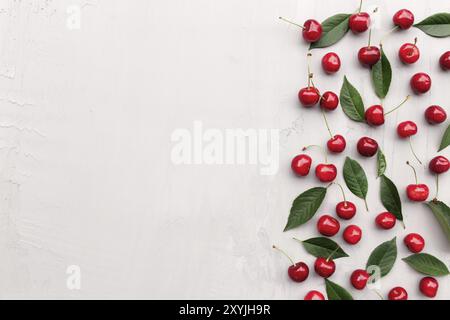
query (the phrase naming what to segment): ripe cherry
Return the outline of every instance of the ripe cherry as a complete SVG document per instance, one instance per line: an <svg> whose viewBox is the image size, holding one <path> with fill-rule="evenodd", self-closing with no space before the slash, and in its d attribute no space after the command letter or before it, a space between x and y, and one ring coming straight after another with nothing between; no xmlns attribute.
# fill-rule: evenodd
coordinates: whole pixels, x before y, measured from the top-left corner
<svg viewBox="0 0 450 320"><path fill-rule="evenodd" d="M397 128L397 132L400 138L407 138L417 134L418 130L417 126L414 122L410 121L406 121L401 123L400 123Z"/></svg>
<svg viewBox="0 0 450 320"><path fill-rule="evenodd" d="M399 57L402 62L406 64L412 64L416 62L417 62L420 57L420 51L417 46L416 44L417 42L417 38L416 38L414 43L406 43L401 46L399 50Z"/></svg>
<svg viewBox="0 0 450 320"><path fill-rule="evenodd" d="M389 212L383 212L378 215L375 220L376 224L381 228L387 230L391 229L395 226L397 218L396 220L396 216Z"/></svg>
<svg viewBox="0 0 450 320"><path fill-rule="evenodd" d="M311 291L310 291L305 295L304 300L325 300L325 298L323 294L318 291L314 290L313 290Z"/></svg>
<svg viewBox="0 0 450 320"><path fill-rule="evenodd" d="M306 20L303 26L286 19L282 17L279 17L279 19L294 25L301 28L302 30L302 35L304 40L309 43L317 42L321 38L322 34L323 31L322 26L319 22L313 19Z"/></svg>
<svg viewBox="0 0 450 320"><path fill-rule="evenodd" d="M437 156L431 160L429 164L429 168L431 172L439 175L440 174L447 172L450 168L450 163L448 159L446 157L442 156Z"/></svg>
<svg viewBox="0 0 450 320"><path fill-rule="evenodd" d="M375 46L366 46L368 47L363 47L359 50L358 55L358 59L362 65L367 67L371 67L377 63L380 60L381 56L381 52L379 48Z"/></svg>
<svg viewBox="0 0 450 320"><path fill-rule="evenodd" d="M273 248L279 251L284 255L290 260L291 264L288 269L288 275L293 281L298 282L302 282L306 280L308 278L309 274L309 268L304 262L300 262L294 263L292 259L282 250L275 246L273 246Z"/></svg>
<svg viewBox="0 0 450 320"><path fill-rule="evenodd" d="M370 16L369 14L365 12L361 12L362 6L362 0L361 0L358 12L350 16L349 23L349 28L355 33L360 33L364 32L369 29L370 23Z"/></svg>
<svg viewBox="0 0 450 320"><path fill-rule="evenodd" d="M335 135L334 137L330 139L327 143L328 150L333 153L340 153L344 151L346 147L346 142L345 138L341 135Z"/></svg>
<svg viewBox="0 0 450 320"><path fill-rule="evenodd" d="M404 288L400 287L396 287L392 289L391 290L388 295L388 299L391 300L408 300L408 294L406 290Z"/></svg>
<svg viewBox="0 0 450 320"><path fill-rule="evenodd" d="M378 149L378 144L374 139L367 137L363 137L358 141L357 145L357 149L360 154L361 155L365 157L371 157L375 155L377 153Z"/></svg>
<svg viewBox="0 0 450 320"><path fill-rule="evenodd" d="M339 97L334 93L330 91L328 91L322 94L320 101L320 106L324 109L331 111L335 110L338 106L339 102Z"/></svg>
<svg viewBox="0 0 450 320"><path fill-rule="evenodd" d="M313 147L317 147L321 149L324 153L325 161L325 163L322 163L316 166L315 170L315 174L319 181L324 182L330 182L334 181L337 175L337 169L335 165L327 163L327 155L321 147L316 145L313 145L303 148L303 152L309 148Z"/></svg>
<svg viewBox="0 0 450 320"><path fill-rule="evenodd" d="M358 243L361 239L362 235L362 229L355 225L351 225L347 227L346 228L343 233L343 237L345 241L349 244L354 245Z"/></svg>
<svg viewBox="0 0 450 320"><path fill-rule="evenodd" d="M333 260L319 257L320 258L317 258L315 262L314 267L315 270L318 275L324 278L328 278L329 277L335 272L336 266Z"/></svg>
<svg viewBox="0 0 450 320"><path fill-rule="evenodd" d="M425 117L429 124L438 124L442 123L447 120L447 115L445 110L441 107L436 105L431 105L433 106L428 107L425 112Z"/></svg>
<svg viewBox="0 0 450 320"><path fill-rule="evenodd" d="M411 233L404 237L404 243L409 250L413 253L417 253L421 252L424 248L425 244L425 242L424 238L420 235L416 233Z"/></svg>
<svg viewBox="0 0 450 320"><path fill-rule="evenodd" d="M423 295L430 298L434 298L437 294L439 286L438 282L435 278L431 277L425 277L421 279L419 286L419 288Z"/></svg>
<svg viewBox="0 0 450 320"><path fill-rule="evenodd" d="M314 87L312 86L310 87L306 87L299 90L298 97L300 102L303 106L308 108L314 106L319 102L320 98L320 94L318 90Z"/></svg>
<svg viewBox="0 0 450 320"><path fill-rule="evenodd" d="M357 269L351 274L350 281L353 287L358 290L362 290L365 288L370 277L366 270L361 269Z"/></svg>
<svg viewBox="0 0 450 320"><path fill-rule="evenodd" d="M291 163L291 167L294 173L299 176L306 176L309 174L312 163L312 159L308 155L302 154L300 154L293 158L292 162Z"/></svg>
<svg viewBox="0 0 450 320"><path fill-rule="evenodd" d="M440 63L441 68L445 71L450 69L450 51L447 51L441 56L439 61Z"/></svg>
<svg viewBox="0 0 450 320"><path fill-rule="evenodd" d="M393 20L394 24L404 30L410 28L414 23L414 16L412 12L406 9L401 9L393 16Z"/></svg>
<svg viewBox="0 0 450 320"><path fill-rule="evenodd" d="M427 185L418 183L417 174L415 169L408 161L407 164L408 165L413 169L416 184L412 184L408 185L407 190L407 195L410 200L416 202L422 202L427 200L429 195L429 189Z"/></svg>
<svg viewBox="0 0 450 320"><path fill-rule="evenodd" d="M329 74L332 74L338 72L341 66L341 62L339 57L336 53L332 52L325 54L323 58L322 59L322 66L325 72Z"/></svg>
<svg viewBox="0 0 450 320"><path fill-rule="evenodd" d="M432 83L431 78L428 74L424 73L416 73L411 79L410 83L412 90L418 94L423 94L429 91L431 88Z"/></svg>
<svg viewBox="0 0 450 320"><path fill-rule="evenodd" d="M336 213L340 219L348 220L352 219L355 215L357 210L355 205L352 202L348 201L341 201L343 202L339 202L336 206Z"/></svg>
<svg viewBox="0 0 450 320"><path fill-rule="evenodd" d="M334 218L328 215L324 215L319 218L319 219L317 223L317 228L319 232L320 233L325 236L330 237L331 237L338 233L338 232L340 228L340 223Z"/></svg>
<svg viewBox="0 0 450 320"><path fill-rule="evenodd" d="M384 124L385 122L384 108L380 105L373 105L366 110L365 115L365 119L368 124L372 126L380 126Z"/></svg>

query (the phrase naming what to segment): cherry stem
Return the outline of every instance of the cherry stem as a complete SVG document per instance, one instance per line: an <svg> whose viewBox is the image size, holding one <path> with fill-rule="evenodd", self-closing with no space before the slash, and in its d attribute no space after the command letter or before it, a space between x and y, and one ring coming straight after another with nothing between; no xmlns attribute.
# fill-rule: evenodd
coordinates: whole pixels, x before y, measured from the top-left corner
<svg viewBox="0 0 450 320"><path fill-rule="evenodd" d="M436 174L436 194L435 199L438 199L439 191L439 174Z"/></svg>
<svg viewBox="0 0 450 320"><path fill-rule="evenodd" d="M415 158L419 163L421 166L422 164L422 163L420 159L418 157L414 150L412 141L412 137L409 137L409 145L412 153Z"/></svg>
<svg viewBox="0 0 450 320"><path fill-rule="evenodd" d="M358 13L360 13L362 9L363 1L364 0L360 0L360 5L359 6Z"/></svg>
<svg viewBox="0 0 450 320"><path fill-rule="evenodd" d="M303 150L304 151L312 147L315 147L320 149L324 156L325 162L326 163L328 163L328 158L327 154L323 148L321 146L317 145L311 145L304 147Z"/></svg>
<svg viewBox="0 0 450 320"><path fill-rule="evenodd" d="M308 76L308 90L311 86L311 85L313 77L313 73L311 73L311 69L310 64L311 64L310 62L312 55L309 51L308 53L307 56L307 60ZM314 84L313 85L314 87Z"/></svg>
<svg viewBox="0 0 450 320"><path fill-rule="evenodd" d="M369 34L368 47L370 47L371 43L372 32L372 28L369 29Z"/></svg>
<svg viewBox="0 0 450 320"><path fill-rule="evenodd" d="M364 198L365 207L367 212L369 212L369 210L367 200L368 199Z"/></svg>
<svg viewBox="0 0 450 320"><path fill-rule="evenodd" d="M418 179L416 170L409 162L408 160L406 163L406 164L411 167L414 173L414 174L416 185L418 185Z"/></svg>
<svg viewBox="0 0 450 320"><path fill-rule="evenodd" d="M415 47L418 41L417 37L415 37L414 41L414 45Z"/></svg>
<svg viewBox="0 0 450 320"><path fill-rule="evenodd" d="M279 19L283 21L296 26L302 29L305 29L305 27L301 25L291 21L285 18L280 16Z"/></svg>
<svg viewBox="0 0 450 320"><path fill-rule="evenodd" d="M325 112L323 109L324 108L321 108L321 112L325 123L330 136L332 138L334 137L330 128Z"/></svg>
<svg viewBox="0 0 450 320"><path fill-rule="evenodd" d="M284 251L274 245L272 247L280 252L288 258L292 264L292 265L296 265L295 264L291 257Z"/></svg>
<svg viewBox="0 0 450 320"><path fill-rule="evenodd" d="M377 290L373 289L374 292L378 295L381 300L384 300L384 298Z"/></svg>
<svg viewBox="0 0 450 320"><path fill-rule="evenodd" d="M336 182L332 182L333 185L337 185L340 189L344 200L345 207L347 207L347 202L345 192L341 184L340 184Z"/></svg>
<svg viewBox="0 0 450 320"><path fill-rule="evenodd" d="M336 249L327 257L326 262L328 262L332 257L340 248L339 244Z"/></svg>
<svg viewBox="0 0 450 320"><path fill-rule="evenodd" d="M384 114L386 116L397 110L403 106L410 98L410 95L406 96L406 97L402 103L393 109L389 111Z"/></svg>
<svg viewBox="0 0 450 320"><path fill-rule="evenodd" d="M382 43L388 36L399 28L400 27L396 26L394 27L384 35L383 36L381 39L383 39L379 42Z"/></svg>

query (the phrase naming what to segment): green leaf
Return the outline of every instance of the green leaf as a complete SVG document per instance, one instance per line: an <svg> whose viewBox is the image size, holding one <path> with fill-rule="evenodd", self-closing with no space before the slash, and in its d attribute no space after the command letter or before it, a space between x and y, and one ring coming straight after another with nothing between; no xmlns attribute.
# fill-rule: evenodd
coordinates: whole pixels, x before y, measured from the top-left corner
<svg viewBox="0 0 450 320"><path fill-rule="evenodd" d="M366 201L367 194L368 190L368 183L366 175L363 169L359 163L351 158L347 157L344 164L343 170L343 174L345 182L349 190L356 196ZM366 205L367 208L367 202Z"/></svg>
<svg viewBox="0 0 450 320"><path fill-rule="evenodd" d="M383 243L374 249L371 254L368 260L366 265L366 269L372 266L378 266L380 269L381 278L385 276L389 273L393 266L396 260L397 256L397 252L396 237L391 240Z"/></svg>
<svg viewBox="0 0 450 320"><path fill-rule="evenodd" d="M398 220L403 221L402 209L402 205L398 191L398 190L394 183L388 178L382 174L380 184L380 195L381 201L386 210L395 215Z"/></svg>
<svg viewBox="0 0 450 320"><path fill-rule="evenodd" d="M385 98L389 91L390 86L392 79L392 71L390 62L385 54L383 49L381 49L381 59L373 66L371 71L372 81L375 88L375 92L377 96L381 99Z"/></svg>
<svg viewBox="0 0 450 320"><path fill-rule="evenodd" d="M443 230L446 235L449 242L450 242L450 208L444 203L440 201L434 200L428 203L427 204L427 205L432 211L434 215L440 224Z"/></svg>
<svg viewBox="0 0 450 320"><path fill-rule="evenodd" d="M337 14L330 17L323 21L322 24L323 33L319 41L311 44L310 49L319 48L323 48L328 47L336 43L343 38L349 29L349 19L352 14Z"/></svg>
<svg viewBox="0 0 450 320"><path fill-rule="evenodd" d="M439 150L439 152L443 150L450 145L450 125L449 125L446 130L441 141L441 142L438 152Z"/></svg>
<svg viewBox="0 0 450 320"><path fill-rule="evenodd" d="M438 13L433 15L414 25L414 26L418 28L427 34L434 37L450 37L450 13Z"/></svg>
<svg viewBox="0 0 450 320"><path fill-rule="evenodd" d="M377 153L377 177L381 177L385 173L387 166L387 164L385 156L381 149L379 149Z"/></svg>
<svg viewBox="0 0 450 320"><path fill-rule="evenodd" d="M359 122L365 122L365 110L363 101L360 94L352 84L348 80L345 75L342 87L340 93L340 99L341 105L345 114L352 120Z"/></svg>
<svg viewBox="0 0 450 320"><path fill-rule="evenodd" d="M322 237L318 237L302 241L302 243L306 251L315 257L331 258L333 260L344 257L348 257L348 254L344 252L342 248L337 243L332 240L328 238Z"/></svg>
<svg viewBox="0 0 450 320"><path fill-rule="evenodd" d="M444 276L449 274L449 270L445 264L437 258L429 254L425 253L417 253L419 254L414 254L402 259L404 261L410 266L417 271L423 274L431 276Z"/></svg>
<svg viewBox="0 0 450 320"><path fill-rule="evenodd" d="M304 224L312 218L315 214L321 205L326 195L327 189L323 187L316 187L308 190L298 196L294 201L291 208L290 213L287 224L284 231L287 231L294 228Z"/></svg>
<svg viewBox="0 0 450 320"><path fill-rule="evenodd" d="M337 284L327 279L325 279L326 289L328 300L353 300L353 298L349 292L345 289Z"/></svg>

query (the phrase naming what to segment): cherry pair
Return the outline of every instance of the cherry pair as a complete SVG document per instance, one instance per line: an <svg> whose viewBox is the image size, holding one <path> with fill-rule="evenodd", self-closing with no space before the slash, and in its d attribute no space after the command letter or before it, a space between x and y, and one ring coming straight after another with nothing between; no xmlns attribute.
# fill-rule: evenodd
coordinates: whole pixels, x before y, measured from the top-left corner
<svg viewBox="0 0 450 320"><path fill-rule="evenodd" d="M339 232L340 228L340 224L338 220L329 215L324 215L319 218L317 224L317 228L320 234L325 235L323 236L331 237L335 235ZM362 232L361 228L355 225L350 225L345 228L343 234L343 238L347 243L352 245L357 244L361 240L362 236Z"/></svg>
<svg viewBox="0 0 450 320"><path fill-rule="evenodd" d="M425 277L421 279L419 285L419 289L423 295L430 298L434 298L437 294L439 286L438 282L435 278L431 277ZM400 287L395 287L389 292L388 297L389 300L408 300L408 293L404 288Z"/></svg>
<svg viewBox="0 0 450 320"><path fill-rule="evenodd" d="M325 163L322 163L316 166L315 170L315 174L318 179L322 182L330 182L334 181L337 175L337 167L333 164L328 164L327 157L326 153L324 153L325 157ZM291 163L291 167L295 174L302 176L306 176L309 174L312 163L312 158L305 154L301 154L293 158ZM303 152L304 151L313 146L303 148ZM314 147L322 148L318 146L314 146Z"/></svg>

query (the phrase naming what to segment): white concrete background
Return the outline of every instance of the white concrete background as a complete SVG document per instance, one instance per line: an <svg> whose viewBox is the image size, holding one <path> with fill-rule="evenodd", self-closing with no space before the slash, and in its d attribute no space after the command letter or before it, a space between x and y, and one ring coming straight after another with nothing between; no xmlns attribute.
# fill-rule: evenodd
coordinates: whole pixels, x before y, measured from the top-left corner
<svg viewBox="0 0 450 320"><path fill-rule="evenodd" d="M290 282L285 272L289 262L270 247L274 243L286 249L295 258L313 264L313 259L291 237L308 238L317 235L314 221L287 234L282 232L293 199L304 190L318 184L312 176L300 180L290 173L290 160L305 144L326 142L327 134L318 109L306 111L298 106L296 94L305 83L307 46L299 39L299 30L277 20L279 14L303 23L308 17L320 20L339 12L353 12L359 1L247 0L214 1L204 0L89 0L0 0L0 298L176 298L301 299L310 288L324 291L323 280L313 274L303 285ZM358 246L344 246L351 258L337 260L338 271L331 279L349 288L348 277L353 269L363 267L371 250L380 243L398 235L399 259L392 271L383 281L381 291L384 295L395 285L405 286L412 298L421 298L417 288L421 276L399 260L408 254L401 241L406 232L420 232L427 241L426 251L448 262L450 257L449 245L431 213L421 205L404 202L407 230L378 231L374 226L374 216L383 209L379 200L374 159L362 159L355 153L355 141L364 134L378 139L389 160L388 174L402 190L413 180L405 161L411 158L407 143L396 138L395 127L400 120L415 120L421 128L414 140L418 152L426 161L435 155L444 126L430 127L423 121L423 112L429 104L440 104L448 109L450 74L438 70L438 56L450 47L450 39L433 39L414 29L394 34L384 43L394 69L393 85L385 104L389 109L409 94L409 76L418 71L429 72L434 80L432 92L413 98L409 104L387 120L385 127L374 129L348 120L340 110L328 115L334 131L345 135L350 143L346 154L360 160L370 177L369 214L361 210L353 222L363 227L364 237ZM176 128L191 128L193 120L201 120L208 128L282 128L279 174L261 177L256 166L175 166L170 162L171 134ZM367 35L349 35L333 48L314 51L313 65L318 88L339 92L344 73L360 90L367 105L377 103L367 71L358 65L355 52L367 42ZM390 19L395 11L407 6L419 19L450 8L450 1L414 0L367 0L366 7L378 6L381 29L374 29L375 43L391 26ZM405 68L395 55L400 45L417 37L423 54L419 64ZM320 57L332 49L344 60L342 70L335 76L325 76L320 69ZM81 291L66 289L66 267L79 264L82 272ZM67 29L67 8L73 4L81 7L81 29ZM340 196L338 190L332 188L319 214L331 213ZM441 277L439 299L450 298L450 281ZM442 179L441 199L449 203L450 176ZM357 299L377 299L376 293L351 291ZM418 171L421 179L433 186L433 178L424 167ZM344 155L331 158L341 169ZM349 195L361 208L362 202Z"/></svg>

